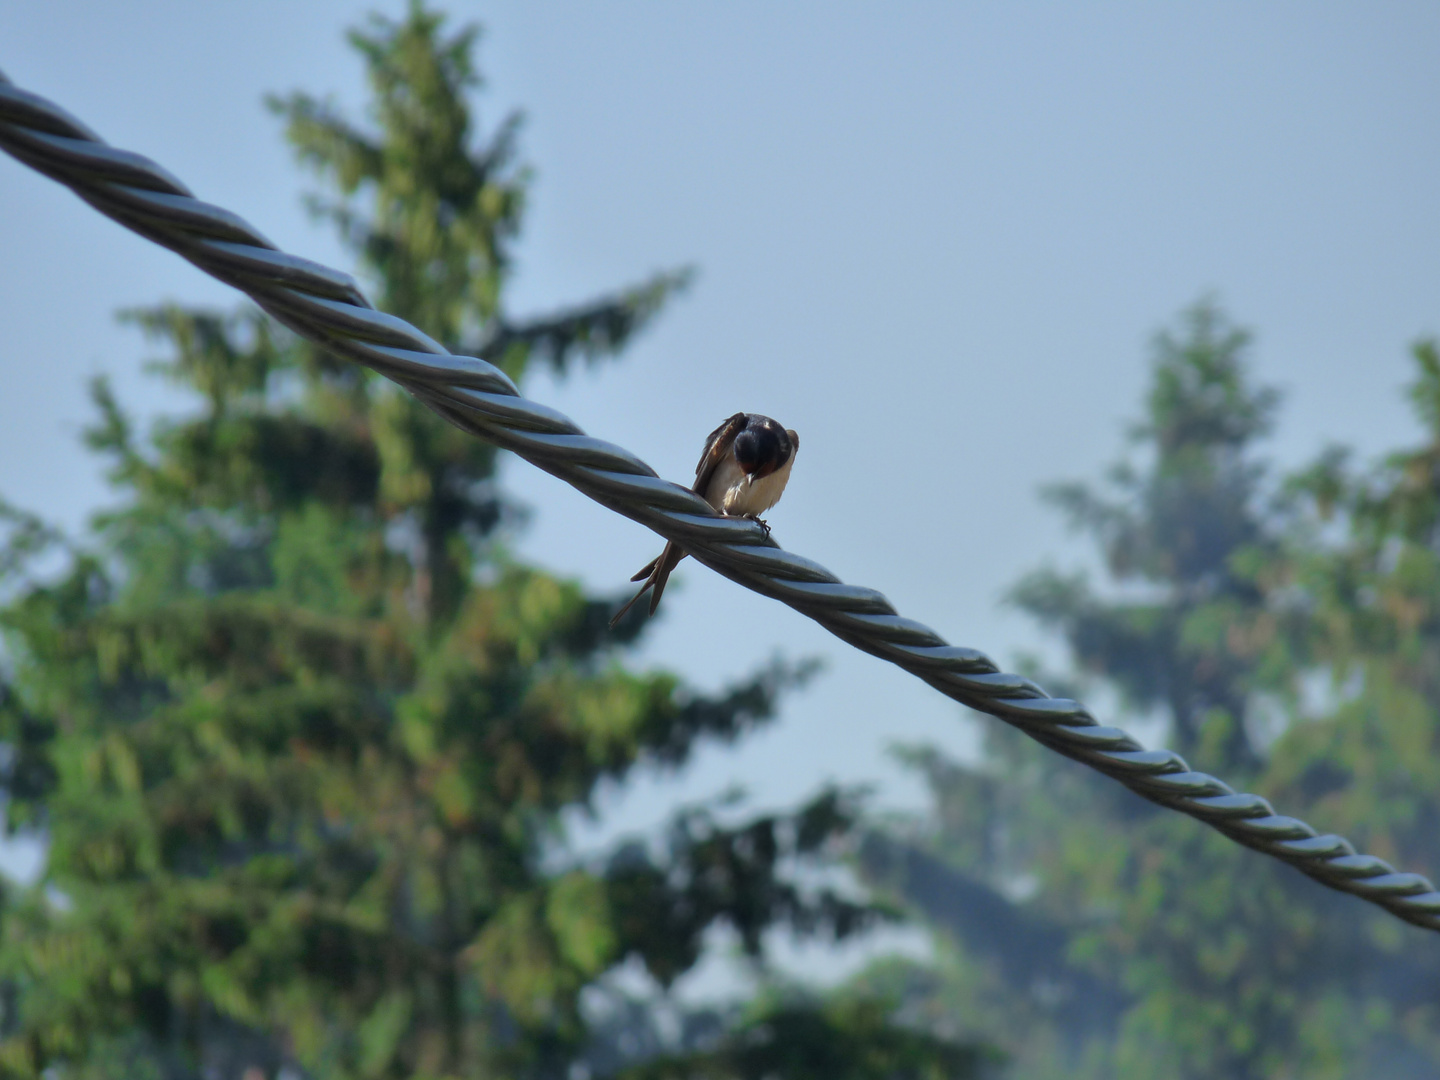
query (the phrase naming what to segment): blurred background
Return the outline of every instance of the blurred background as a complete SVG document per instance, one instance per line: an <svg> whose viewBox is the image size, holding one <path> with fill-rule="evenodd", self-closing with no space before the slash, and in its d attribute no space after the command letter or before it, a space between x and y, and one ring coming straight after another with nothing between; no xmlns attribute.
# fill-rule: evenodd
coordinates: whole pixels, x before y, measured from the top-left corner
<svg viewBox="0 0 1440 1080"><path fill-rule="evenodd" d="M1435 687L1415 673L1433 653L1433 580L1395 554L1399 543L1434 550L1424 497L1375 463L1435 443L1425 372L1411 346L1439 330L1440 14L1431 4L983 5L669 5L448 4L442 37L478 20L476 126L486 139L513 109L524 110L518 161L533 168L502 307L516 317L549 313L664 271L696 270L616 362L583 356L528 369L524 391L686 483L705 434L736 409L774 415L804 440L788 492L769 518L779 543L888 596L902 613L1090 701L1099 714L1273 796L1281 813L1314 814L1388 858L1434 859L1422 837L1440 803L1427 773L1373 780L1432 752ZM596 775L586 799L554 806L570 859L605 858L628 838L662 832L678 810L744 788L744 814L785 814L829 785L866 791L837 865L804 872L891 899L913 917L839 946L775 934L780 975L757 976L750 960L685 967L694 1000L743 996L777 978L857 987L896 1008L903 1029L993 1051L1010 1075L1269 1076L1434 1075L1440 1067L1439 969L1429 937L1151 812L1009 741L907 675L843 646L795 613L685 563L624 665L672 672L692 694L718 699L775 657L824 665L752 735L697 740L682 765L638 754L633 767ZM203 198L241 214L285 250L359 273L375 296L385 273L303 204L325 181L300 165L264 95L305 92L368 131L375 123L365 57L343 35L371 9L346 3L122 6L58 2L0 8L0 71L65 107L115 145L153 157ZM238 295L100 216L61 187L8 159L0 164L0 304L6 331L0 374L0 495L77 535L95 511L129 505L80 437L95 415L86 384L103 374L134 425L204 413L192 391L145 374L143 361L172 351L114 313L161 303L231 310ZM495 537L505 556L614 599L660 541L520 461L500 456L497 480L516 507ZM1389 586L1409 597L1398 629L1321 636L1304 618L1334 601L1333 630ZM1372 711L1409 723L1392 759L1334 765L1354 742L1387 742L1363 699L1400 651L1407 666ZM49 841L43 827L10 840L4 865L18 883L38 879ZM1252 892L1191 913L1170 896L1254 877ZM241 1067L331 1074L292 1032L283 1055ZM1329 932L1344 936L1318 976L1301 962ZM423 1075L420 1050L367 1075ZM647 1034L669 1053L711 1036ZM1133 928L1172 917L1163 948ZM275 1022L258 1006L232 1011L257 1031ZM1272 1000L1300 980L1318 989L1304 1002ZM1107 469L1128 455L1135 468L1107 490ZM980 1069L941 1055L913 1068ZM1172 852L1190 854L1126 863L1126 851ZM1075 480L1057 508L1040 489ZM654 964L624 989L644 996ZM733 918L711 952L732 951ZM1271 747L1298 739L1283 768ZM222 1013L225 994L194 990Z"/></svg>

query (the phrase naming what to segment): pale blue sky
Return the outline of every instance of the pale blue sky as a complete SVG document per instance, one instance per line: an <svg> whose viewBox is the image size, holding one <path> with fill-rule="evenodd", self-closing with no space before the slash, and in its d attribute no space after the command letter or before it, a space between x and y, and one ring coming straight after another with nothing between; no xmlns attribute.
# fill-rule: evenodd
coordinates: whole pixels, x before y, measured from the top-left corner
<svg viewBox="0 0 1440 1080"><path fill-rule="evenodd" d="M1144 383L1146 340L1179 309L1211 290L1257 335L1256 370L1288 394L1276 452L1295 463L1334 438L1376 453L1415 431L1399 399L1409 341L1440 330L1440 7L1430 3L710 4L506 2L450 8L485 23L483 117L522 103L531 118L524 145L538 176L512 304L518 312L560 305L664 267L696 263L700 280L625 361L527 390L683 482L707 431L737 408L773 414L804 437L790 490L770 518L779 542L889 596L903 612L1004 661L1042 641L998 599L1024 569L1083 557L1034 494L1046 480L1095 476L1115 455ZM341 251L299 208L308 179L294 167L260 95L295 88L361 101L360 68L341 35L367 8L349 3L14 2L0 6L0 68L20 85L53 98L117 145L153 156L204 197L242 214L287 250L345 267ZM235 294L101 217L58 186L5 157L0 173L0 493L73 526L105 498L95 465L77 447L88 375L109 372L129 405L148 414L175 403L138 372L147 349L111 313L162 299L230 305ZM901 672L842 646L796 614L687 564L642 655L713 688L779 651L827 658L826 675L788 703L780 724L736 750L710 749L688 772L610 798L608 831L655 822L669 805L743 783L766 805L792 802L826 778L877 783L885 806L919 806L920 792L883 755L892 739L929 739L959 752L973 739L953 705ZM658 550L658 540L521 462L507 464L505 480L537 512L520 552L595 589L616 589Z"/></svg>

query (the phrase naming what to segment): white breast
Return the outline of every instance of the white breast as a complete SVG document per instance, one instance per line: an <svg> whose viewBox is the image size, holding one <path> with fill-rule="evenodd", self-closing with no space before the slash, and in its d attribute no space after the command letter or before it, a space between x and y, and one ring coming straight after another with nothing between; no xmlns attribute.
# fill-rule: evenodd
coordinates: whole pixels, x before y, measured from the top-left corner
<svg viewBox="0 0 1440 1080"><path fill-rule="evenodd" d="M704 493L704 498L719 512L730 515L759 515L778 503L786 486L795 457L793 453L784 465L774 473L751 482L731 456L727 457L716 469Z"/></svg>

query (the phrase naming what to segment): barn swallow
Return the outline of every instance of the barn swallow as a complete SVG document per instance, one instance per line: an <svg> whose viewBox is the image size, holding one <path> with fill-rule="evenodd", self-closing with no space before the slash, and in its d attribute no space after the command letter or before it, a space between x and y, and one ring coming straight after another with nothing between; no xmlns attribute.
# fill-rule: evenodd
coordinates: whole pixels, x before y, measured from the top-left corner
<svg viewBox="0 0 1440 1080"><path fill-rule="evenodd" d="M710 434L696 469L696 479L691 488L723 516L741 516L757 522L769 537L769 525L758 516L778 503L787 484L799 444L798 435L767 416L743 413L734 414ZM688 553L671 540L660 555L634 575L631 581L645 581L640 590L611 620L612 629L643 595L653 588L649 612L653 616L671 572Z"/></svg>

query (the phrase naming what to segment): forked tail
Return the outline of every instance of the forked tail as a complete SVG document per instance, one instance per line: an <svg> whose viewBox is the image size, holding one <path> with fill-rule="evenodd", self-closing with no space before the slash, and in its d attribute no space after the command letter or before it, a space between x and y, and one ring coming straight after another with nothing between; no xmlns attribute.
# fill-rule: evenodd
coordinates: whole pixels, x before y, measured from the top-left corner
<svg viewBox="0 0 1440 1080"><path fill-rule="evenodd" d="M636 594L613 617L609 625L613 629L646 592L653 589L650 605L650 614L654 615L671 572L687 554L673 542L669 542L660 556L653 560L634 575L631 580L636 581L644 580L644 584Z"/></svg>

